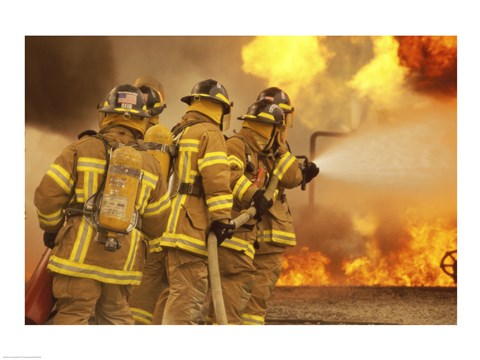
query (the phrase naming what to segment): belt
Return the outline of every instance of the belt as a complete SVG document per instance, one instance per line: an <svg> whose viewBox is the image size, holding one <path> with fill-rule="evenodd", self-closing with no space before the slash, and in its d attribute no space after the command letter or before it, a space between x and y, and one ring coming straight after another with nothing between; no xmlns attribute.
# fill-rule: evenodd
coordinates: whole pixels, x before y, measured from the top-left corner
<svg viewBox="0 0 480 360"><path fill-rule="evenodd" d="M178 191L181 194L186 194L195 196L199 197L203 197L204 195L204 191L202 186L195 183L180 183Z"/></svg>

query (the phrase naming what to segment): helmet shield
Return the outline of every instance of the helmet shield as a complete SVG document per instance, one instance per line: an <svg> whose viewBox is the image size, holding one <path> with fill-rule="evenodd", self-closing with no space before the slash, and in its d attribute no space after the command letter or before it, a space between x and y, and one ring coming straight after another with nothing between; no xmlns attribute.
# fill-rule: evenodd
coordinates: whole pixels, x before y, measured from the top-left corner
<svg viewBox="0 0 480 360"><path fill-rule="evenodd" d="M159 115L166 107L165 93L162 84L158 80L153 77L149 76L141 76L135 80L134 85L140 89L143 94L145 103L150 114L153 116Z"/></svg>
<svg viewBox="0 0 480 360"><path fill-rule="evenodd" d="M224 131L228 130L230 126L231 115L230 111L228 114L224 114L222 117L221 123L220 126L221 130Z"/></svg>

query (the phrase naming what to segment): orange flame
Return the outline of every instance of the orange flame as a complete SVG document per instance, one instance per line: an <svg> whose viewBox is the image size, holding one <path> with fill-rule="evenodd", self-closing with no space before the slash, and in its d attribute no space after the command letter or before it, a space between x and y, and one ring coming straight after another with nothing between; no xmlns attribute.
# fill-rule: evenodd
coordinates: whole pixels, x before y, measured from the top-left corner
<svg viewBox="0 0 480 360"><path fill-rule="evenodd" d="M401 64L410 70L410 78L415 88L418 91L456 96L457 70L457 42L455 36L402 36L397 38L399 45L398 54Z"/></svg>
<svg viewBox="0 0 480 360"><path fill-rule="evenodd" d="M323 285L328 284L332 282L331 277L327 270L328 264L330 264L330 260L320 252L310 252L308 247L301 247L299 254L285 254L282 261L282 272L277 284L280 286Z"/></svg>
<svg viewBox="0 0 480 360"><path fill-rule="evenodd" d="M374 236L368 238L367 252L365 256L343 261L342 268L344 277L342 280L334 279L330 274L328 266L331 261L320 252L309 251L305 246L298 254L289 254L285 255L282 266L282 272L278 282L278 286L339 285L370 286L374 285L383 286L455 286L454 282L451 277L444 273L440 267L440 262L446 251L456 249L456 241L457 233L456 226L446 219L438 218L432 221L420 220L414 210L407 210L406 229L409 236L401 240L405 242L401 249L383 254Z"/></svg>

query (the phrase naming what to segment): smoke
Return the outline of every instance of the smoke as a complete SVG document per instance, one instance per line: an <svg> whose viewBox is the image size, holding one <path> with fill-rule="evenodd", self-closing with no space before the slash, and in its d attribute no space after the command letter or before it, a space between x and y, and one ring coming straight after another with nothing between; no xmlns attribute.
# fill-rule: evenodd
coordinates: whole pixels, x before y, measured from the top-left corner
<svg viewBox="0 0 480 360"><path fill-rule="evenodd" d="M108 91L114 86L114 75L112 47L109 39L102 37L46 37L28 36L25 40L25 95L26 125L35 127L48 132L54 132L73 136L89 127L96 126L97 113L96 108L98 104L102 104Z"/></svg>

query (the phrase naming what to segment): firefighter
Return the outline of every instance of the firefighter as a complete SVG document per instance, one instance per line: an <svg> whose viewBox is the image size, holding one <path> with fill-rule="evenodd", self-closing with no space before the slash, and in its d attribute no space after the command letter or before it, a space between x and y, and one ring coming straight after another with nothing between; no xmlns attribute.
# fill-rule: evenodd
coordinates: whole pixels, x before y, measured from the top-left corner
<svg viewBox="0 0 480 360"><path fill-rule="evenodd" d="M234 198L232 214L234 218L250 206L254 206L256 210L256 216L234 233L233 237L224 241L218 250L222 289L228 324L234 324L241 325L243 311L249 300L255 276L255 267L253 262L256 242L257 222L274 202L265 198L265 186L267 182L269 168L273 170L274 157L271 151L276 135L284 125L284 115L282 110L276 105L268 101L257 101L249 107L246 114L239 117L243 122L241 130L226 141L228 159L231 170L231 186ZM214 323L213 311L209 311Z"/></svg>
<svg viewBox="0 0 480 360"><path fill-rule="evenodd" d="M53 274L53 294L57 301L57 311L52 324L88 324L93 314L97 324L133 324L133 320L127 301L132 285L140 284L146 249L146 239L155 239L164 232L170 201L158 164L149 153L136 150L137 140L143 136L149 116L140 89L128 84L115 87L108 94L103 106L99 108L99 134L84 136L64 149L45 174L35 192L34 202L37 209L40 226L44 231L44 244L53 250L48 263L48 268Z"/></svg>
<svg viewBox="0 0 480 360"><path fill-rule="evenodd" d="M172 207L166 230L160 244L167 254L167 267L170 289L163 315L155 309L153 324L198 324L203 322L203 305L208 291L207 236L210 231L215 234L219 244L231 237L234 225L230 223L233 200L230 184L230 170L227 160L225 141L221 131L228 129L232 104L224 86L211 78L197 83L193 88L190 95L184 97L180 100L188 105L187 111L180 121L172 130L176 152L173 164L173 173L170 179Z"/></svg>
<svg viewBox="0 0 480 360"><path fill-rule="evenodd" d="M152 324L153 312L158 298L161 293L164 300L168 294L168 284L165 265L165 253L159 245L160 237L156 239L152 239L143 271L142 281L140 285L133 287L129 302L131 312L136 324ZM145 148L150 149L149 144L153 144L155 148L147 151L151 151L159 162L162 173L161 180L165 182L165 187L168 177L170 158L168 144L150 143L149 134L156 130L157 139L159 134L161 139L168 139L171 135L170 131L159 123L159 117L166 107L165 93L162 84L155 78L148 76L141 76L135 80L134 85L140 89L143 95L146 105L148 111L151 116L148 120L147 129L144 140L142 144ZM167 145L158 150L158 146ZM160 135L157 131L161 131ZM160 304L164 304L163 300Z"/></svg>
<svg viewBox="0 0 480 360"><path fill-rule="evenodd" d="M290 153L290 149L286 139L287 130L293 126L293 118L294 110L289 97L284 91L276 87L271 87L261 92L257 99L277 104L283 111L285 116L285 128L277 133L272 151L276 159L273 173L279 176L278 192L272 207L262 216L261 227L257 232L258 248L255 253L254 264L256 271L256 275L250 299L243 313L243 324L263 325L265 321L267 303L271 296L281 271L282 256L286 248L296 246L296 238L293 226L291 213L286 198L285 189L295 188L301 184L304 177L307 183L317 176L319 171L318 167L311 161L302 171L297 159Z"/></svg>

